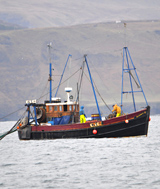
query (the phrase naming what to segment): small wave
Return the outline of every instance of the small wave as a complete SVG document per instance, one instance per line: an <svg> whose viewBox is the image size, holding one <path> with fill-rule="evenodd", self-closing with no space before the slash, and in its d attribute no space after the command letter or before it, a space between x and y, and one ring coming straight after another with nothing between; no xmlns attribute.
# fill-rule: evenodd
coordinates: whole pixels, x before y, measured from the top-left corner
<svg viewBox="0 0 160 189"><path fill-rule="evenodd" d="M13 175L18 173L16 172L9 172L5 173L5 175Z"/></svg>
<svg viewBox="0 0 160 189"><path fill-rule="evenodd" d="M42 165L44 163L42 162L39 162L35 163L35 165Z"/></svg>
<svg viewBox="0 0 160 189"><path fill-rule="evenodd" d="M44 180L43 183L52 183L54 181L50 179L48 180Z"/></svg>
<svg viewBox="0 0 160 189"><path fill-rule="evenodd" d="M159 180L153 181L152 184L155 185L159 185L160 183L160 178Z"/></svg>
<svg viewBox="0 0 160 189"><path fill-rule="evenodd" d="M0 166L5 167L14 166L18 164L7 163L9 164L3 164Z"/></svg>

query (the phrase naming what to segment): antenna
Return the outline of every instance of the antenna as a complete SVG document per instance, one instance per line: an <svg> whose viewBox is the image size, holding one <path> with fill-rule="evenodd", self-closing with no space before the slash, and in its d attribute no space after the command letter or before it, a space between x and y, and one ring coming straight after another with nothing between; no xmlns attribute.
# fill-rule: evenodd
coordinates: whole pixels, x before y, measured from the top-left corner
<svg viewBox="0 0 160 189"><path fill-rule="evenodd" d="M127 23L124 23L124 31L125 29L124 34L125 46L126 48L126 31Z"/></svg>
<svg viewBox="0 0 160 189"><path fill-rule="evenodd" d="M47 46L49 50L49 61L51 64L51 53L52 43L51 41L48 45L47 43Z"/></svg>

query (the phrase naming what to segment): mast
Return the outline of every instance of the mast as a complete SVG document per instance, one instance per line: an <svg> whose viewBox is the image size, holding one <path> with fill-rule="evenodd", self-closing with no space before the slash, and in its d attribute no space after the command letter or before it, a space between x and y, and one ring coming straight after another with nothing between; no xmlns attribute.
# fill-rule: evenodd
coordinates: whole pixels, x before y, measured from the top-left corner
<svg viewBox="0 0 160 189"><path fill-rule="evenodd" d="M89 67L88 62L86 56L88 55L84 55L85 61L87 66L90 79L91 82L94 95L97 107L100 119L102 121L101 115L98 103L95 91L93 83L92 78Z"/></svg>
<svg viewBox="0 0 160 189"><path fill-rule="evenodd" d="M49 96L50 104L52 100L52 70L51 57L51 52L50 52L52 47L52 43L50 42L51 43L47 44L47 46L49 50L49 63L50 61L49 68L49 77L48 81L50 81L50 89Z"/></svg>
<svg viewBox="0 0 160 189"><path fill-rule="evenodd" d="M50 74L49 74L50 88L50 104L52 100L52 64L50 62L49 70Z"/></svg>
<svg viewBox="0 0 160 189"><path fill-rule="evenodd" d="M73 56L69 54L67 60L62 74L61 77L58 87L56 91L55 96L56 97L61 83L63 77L67 64L70 57L71 57Z"/></svg>
<svg viewBox="0 0 160 189"><path fill-rule="evenodd" d="M141 92L142 92L147 106L148 106L148 103L144 92L141 84L137 73L136 69L134 65L131 57L129 51L127 47L127 51L129 55L131 62L135 72L139 85L141 89L140 93Z"/></svg>
<svg viewBox="0 0 160 189"><path fill-rule="evenodd" d="M122 71L122 79L121 96L121 110L123 106L122 107L123 101L123 94L127 93L131 93L132 95L132 97L134 109L135 113L136 111L135 99L134 94L136 92L142 92L147 106L148 106L148 102L147 101L141 84L137 73L131 57L129 51L127 47L124 47L123 50L123 54ZM128 73L129 75L129 77L131 89L130 91L124 91L123 87L124 73ZM132 78L133 80L136 84L138 88L141 88L139 89L141 90L137 91L133 89ZM138 81L137 83L131 72L132 69L135 73ZM126 60L127 68L124 68L124 64L125 58L126 56ZM129 61L130 59L130 63Z"/></svg>

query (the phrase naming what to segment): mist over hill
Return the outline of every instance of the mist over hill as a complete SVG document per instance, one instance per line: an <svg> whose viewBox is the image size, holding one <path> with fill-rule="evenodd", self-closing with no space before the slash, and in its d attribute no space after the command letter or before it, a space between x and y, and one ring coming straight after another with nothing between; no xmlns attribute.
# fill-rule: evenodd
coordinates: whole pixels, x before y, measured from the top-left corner
<svg viewBox="0 0 160 189"><path fill-rule="evenodd" d="M122 20L128 20L132 21L141 20L160 20L160 0L148 0L150 1L143 0L139 1L139 0L130 1L126 0L121 1L119 0L109 1L111 0L83 0L79 1L71 0L34 0L30 1L20 0L8 1L0 0L0 20L4 21L9 23L16 24L22 27L33 28L56 27L68 26L75 25L92 23L105 22L110 22Z"/></svg>

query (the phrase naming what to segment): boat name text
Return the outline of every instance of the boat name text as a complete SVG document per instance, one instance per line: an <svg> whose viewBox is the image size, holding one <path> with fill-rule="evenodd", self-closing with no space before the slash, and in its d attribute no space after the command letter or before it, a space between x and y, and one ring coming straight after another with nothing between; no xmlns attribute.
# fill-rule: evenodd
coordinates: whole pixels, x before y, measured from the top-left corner
<svg viewBox="0 0 160 189"><path fill-rule="evenodd" d="M90 127L93 127L102 126L102 122L98 122L94 123L90 123Z"/></svg>

